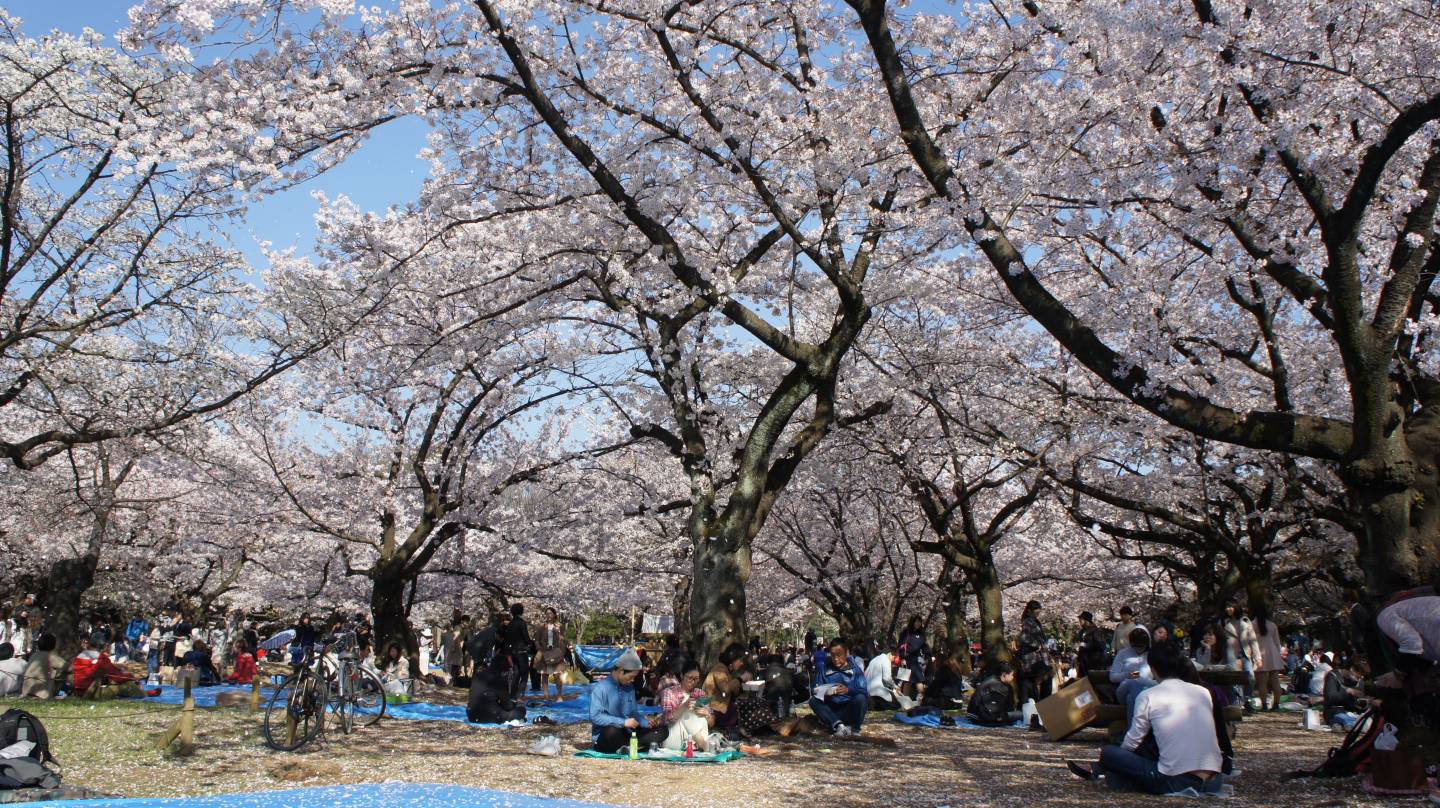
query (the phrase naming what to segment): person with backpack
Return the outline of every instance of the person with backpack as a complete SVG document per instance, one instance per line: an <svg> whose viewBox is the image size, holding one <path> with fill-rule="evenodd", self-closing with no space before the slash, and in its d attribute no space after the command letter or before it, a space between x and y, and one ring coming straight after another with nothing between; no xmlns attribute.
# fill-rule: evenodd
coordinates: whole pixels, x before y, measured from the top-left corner
<svg viewBox="0 0 1440 808"><path fill-rule="evenodd" d="M1160 681L1140 694L1136 701L1134 717L1122 744L1104 746L1096 763L1067 762L1067 767L1077 776L1087 780L1104 780L1110 788L1157 794L1173 794L1191 789L1199 793L1217 794L1222 784L1222 755L1216 735L1211 695L1204 687L1184 681L1189 664L1177 649L1165 645L1152 648L1148 654L1149 666ZM1143 752L1153 735L1154 754Z"/></svg>
<svg viewBox="0 0 1440 808"><path fill-rule="evenodd" d="M1014 707L1014 694L1015 672L1013 666L1005 662L997 662L989 669L986 676L976 686L967 708L967 717L974 723L986 726L1004 726L1013 724L1021 719L1022 713Z"/></svg>

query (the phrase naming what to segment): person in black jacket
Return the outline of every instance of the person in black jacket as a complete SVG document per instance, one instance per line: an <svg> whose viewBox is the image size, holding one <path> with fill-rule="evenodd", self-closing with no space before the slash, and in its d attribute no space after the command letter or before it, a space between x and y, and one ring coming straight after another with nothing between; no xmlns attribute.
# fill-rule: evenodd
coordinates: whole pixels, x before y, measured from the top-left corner
<svg viewBox="0 0 1440 808"><path fill-rule="evenodd" d="M495 655L488 666L478 666L470 684L467 708L467 720L477 723L499 724L514 720L524 720L526 715L525 705L511 696L512 682L515 678L513 665L508 655Z"/></svg>
<svg viewBox="0 0 1440 808"><path fill-rule="evenodd" d="M1083 679L1091 671L1107 671L1110 664L1109 654L1107 650L1105 634L1095 623L1091 611L1082 611L1079 616L1080 628L1076 638L1077 644L1077 675Z"/></svg>
<svg viewBox="0 0 1440 808"><path fill-rule="evenodd" d="M968 718L974 723L989 726L1001 726L1013 724L1021 719L1021 712L1014 709L1014 693L1015 671L1009 663L999 662L992 666L987 675L976 687L968 706Z"/></svg>
<svg viewBox="0 0 1440 808"><path fill-rule="evenodd" d="M515 668L514 678L511 686L510 695L512 699L520 698L528 682L531 658L535 649L527 623L523 617L524 605L517 602L510 607L511 618L507 634Z"/></svg>

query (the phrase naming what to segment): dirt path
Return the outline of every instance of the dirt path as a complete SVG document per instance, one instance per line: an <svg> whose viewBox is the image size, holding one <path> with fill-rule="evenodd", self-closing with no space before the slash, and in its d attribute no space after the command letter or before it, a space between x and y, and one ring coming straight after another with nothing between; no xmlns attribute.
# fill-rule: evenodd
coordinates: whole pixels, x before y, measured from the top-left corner
<svg viewBox="0 0 1440 808"><path fill-rule="evenodd" d="M542 734L559 734L566 750L588 738L588 726L482 729L451 722L390 721L294 754L273 753L261 745L256 719L239 710L202 710L199 717L196 755L180 758L154 751L153 740L177 714L177 708L133 703L28 703L21 705L40 715L50 730L54 750L65 765L65 781L124 796L174 796L392 780L459 784L628 805L760 806L814 803L822 793L825 806L1096 806L1178 804L1173 800L1116 794L1100 786L1080 782L1063 770L1065 758L1093 759L1104 734L1092 729L1064 743L1050 743L1041 734L1017 730L929 730L900 725L883 716L867 725L865 735L895 739L894 747L822 737L766 744L774 754L721 765L689 765L531 756L525 750ZM1301 731L1295 714L1269 714L1245 721L1235 744L1243 773L1227 806L1359 806L1388 804L1365 799L1357 781L1280 781L1285 772L1314 766L1340 735Z"/></svg>

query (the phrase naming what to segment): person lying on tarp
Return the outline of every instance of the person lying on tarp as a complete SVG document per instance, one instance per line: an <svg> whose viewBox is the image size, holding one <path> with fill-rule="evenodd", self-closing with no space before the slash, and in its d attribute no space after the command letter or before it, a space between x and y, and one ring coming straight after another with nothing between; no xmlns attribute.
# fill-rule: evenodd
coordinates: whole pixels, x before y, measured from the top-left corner
<svg viewBox="0 0 1440 808"><path fill-rule="evenodd" d="M610 676L592 686L590 694L591 703L590 716L592 727L592 741L595 750L604 753L612 753L628 748L631 736L636 735L640 750L647 750L652 746L660 747L668 736L668 728L659 725L659 716L652 716L647 720L640 716L634 685L643 665L637 653L630 648L616 660Z"/></svg>
<svg viewBox="0 0 1440 808"><path fill-rule="evenodd" d="M1003 726L1012 724L1021 719L1021 712L1014 709L1014 690L1015 674L1013 666L1005 662L997 662L992 665L983 679L977 684L968 706L968 718L974 723L989 726Z"/></svg>

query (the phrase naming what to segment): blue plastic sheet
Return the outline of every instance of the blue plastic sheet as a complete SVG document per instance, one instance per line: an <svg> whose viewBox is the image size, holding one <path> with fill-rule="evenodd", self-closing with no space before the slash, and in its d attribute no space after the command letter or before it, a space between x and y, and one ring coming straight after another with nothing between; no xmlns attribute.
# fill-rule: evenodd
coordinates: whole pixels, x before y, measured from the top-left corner
<svg viewBox="0 0 1440 808"><path fill-rule="evenodd" d="M540 716L548 717L560 725L588 723L590 703L588 686L567 686L565 690L566 700L558 702L540 702L538 693L528 694L533 697L527 701L527 724ZM407 720L467 722L465 705L448 705L417 701L401 704L388 704L384 715L390 719ZM192 691L197 707L214 707L219 694L229 692L241 693L248 697L252 689L248 685L195 687ZM183 687L166 686L161 689L160 695L146 698L148 702L179 706L183 701ZM660 713L659 708L642 706L639 711L643 714ZM262 688L262 709L273 691ZM476 724L476 726L503 726L495 724Z"/></svg>
<svg viewBox="0 0 1440 808"><path fill-rule="evenodd" d="M914 716L910 716L902 712L897 712L894 716L894 720L909 725L930 728L942 728L939 715L934 713L927 713ZM1019 721L1009 725L996 726L977 724L965 717L956 715L954 728L946 725L945 729L955 728L960 729L995 729L1024 728L1024 723Z"/></svg>
<svg viewBox="0 0 1440 808"><path fill-rule="evenodd" d="M103 806L117 808L288 808L451 808L458 805L479 808L606 808L607 804L536 796L496 790L432 784L392 783L347 785L265 792L177 798L144 798L83 800L60 803L34 802L12 804L29 808L56 806Z"/></svg>
<svg viewBox="0 0 1440 808"><path fill-rule="evenodd" d="M215 686L193 687L192 692L197 707L215 707L216 697L222 693L242 693L248 698L252 691L252 685L215 685ZM171 705L179 705L183 703L183 687L171 686L162 686L160 695L144 698L148 702ZM273 691L262 687L261 696L262 709Z"/></svg>
<svg viewBox="0 0 1440 808"><path fill-rule="evenodd" d="M613 670L615 661L628 649L624 647L606 646L576 645L574 649L581 663L589 670L606 671Z"/></svg>

